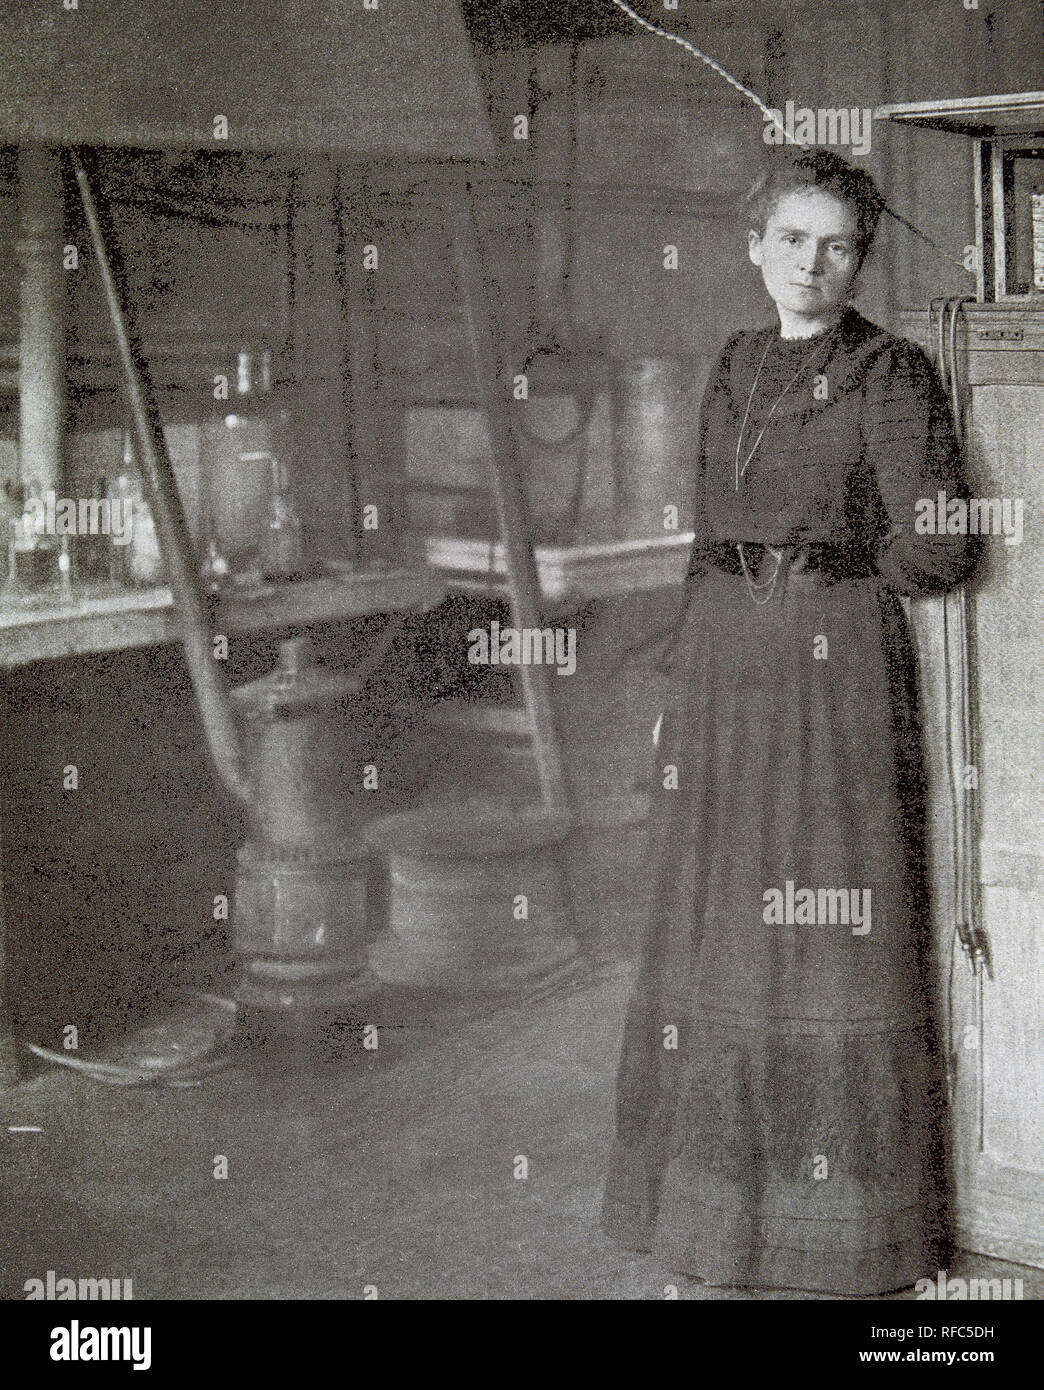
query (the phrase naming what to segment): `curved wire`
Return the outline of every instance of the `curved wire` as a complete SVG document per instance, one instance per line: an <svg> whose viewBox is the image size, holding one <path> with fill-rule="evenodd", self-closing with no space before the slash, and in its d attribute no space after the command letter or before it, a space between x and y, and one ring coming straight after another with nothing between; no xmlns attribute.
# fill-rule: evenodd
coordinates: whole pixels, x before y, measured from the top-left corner
<svg viewBox="0 0 1044 1390"><path fill-rule="evenodd" d="M624 0L611 0L615 5L637 23L650 32L669 41L676 43L708 66L755 105L783 134L785 139L796 145L801 145L786 129L778 114L766 105L761 98L732 75L716 60L703 52L688 40L656 25L639 14Z"/></svg>
<svg viewBox="0 0 1044 1390"><path fill-rule="evenodd" d="M717 61L683 37L664 29L641 16L624 0L611 0L614 5L640 26L657 36L677 44L709 67L756 106L773 125L782 132L785 140L804 149L804 144L788 132L778 113L768 106L760 97L731 74ZM887 203L883 203L882 210L921 239L940 256L952 264L967 270L963 260L942 248L926 233L905 217L890 207Z"/></svg>

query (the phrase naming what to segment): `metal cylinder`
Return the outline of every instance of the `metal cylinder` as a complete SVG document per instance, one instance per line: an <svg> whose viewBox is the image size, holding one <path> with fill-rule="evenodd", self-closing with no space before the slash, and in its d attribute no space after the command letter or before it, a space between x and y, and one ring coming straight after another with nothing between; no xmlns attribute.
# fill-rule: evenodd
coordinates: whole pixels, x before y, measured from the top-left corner
<svg viewBox="0 0 1044 1390"><path fill-rule="evenodd" d="M367 833L369 843L387 856L390 888L389 922L369 952L372 973L387 983L464 994L512 990L564 964L576 954L577 942L556 856L564 850L566 837L539 803L522 808L498 801L473 800L394 815L375 823ZM525 914L520 920L515 914L520 883L525 885Z"/></svg>
<svg viewBox="0 0 1044 1390"><path fill-rule="evenodd" d="M17 249L21 257L19 395L20 475L26 490L43 499L48 490L61 491L65 421L65 272L63 268L64 213L60 160L56 149L40 146L23 146L18 153L20 232Z"/></svg>
<svg viewBox="0 0 1044 1390"><path fill-rule="evenodd" d="M691 485L685 471L693 438L684 362L680 359L644 357L626 360L620 367L614 401L614 446L617 480L616 536L620 537L663 535L672 516L664 508L678 507L677 530L686 530L691 523Z"/></svg>

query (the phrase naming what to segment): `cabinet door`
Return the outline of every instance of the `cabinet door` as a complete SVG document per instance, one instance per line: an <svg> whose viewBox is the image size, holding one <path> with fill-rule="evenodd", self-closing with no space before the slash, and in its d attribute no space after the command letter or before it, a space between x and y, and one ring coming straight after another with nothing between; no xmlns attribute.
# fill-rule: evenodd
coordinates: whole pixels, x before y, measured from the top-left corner
<svg viewBox="0 0 1044 1390"><path fill-rule="evenodd" d="M1044 546L1040 527L1044 521L1044 354L1028 351L1020 355L1038 384L986 381L979 361L973 364L967 450L976 496L1007 498L1023 507L1022 540L990 537L987 574L972 599L971 640L976 739L979 912L992 949L993 978L975 982L963 966L954 998L957 1051L957 1171L960 1223L969 1248L1044 1266L1044 775L1044 726L1040 700L1044 687Z"/></svg>
<svg viewBox="0 0 1044 1390"><path fill-rule="evenodd" d="M1022 502L1022 539L1010 545L995 535L988 540L988 570L968 597L974 747L970 755L978 785L969 792L976 835L975 871L979 924L988 934L994 978L974 977L954 940L953 817L950 778L963 791L966 770L958 758L948 767L947 707L959 711L959 683L945 653L955 654L960 640L955 605L932 599L913 603L914 629L920 657L925 754L930 787L929 820L933 914L939 951L940 991L950 1002L948 1033L957 1211L960 1239L965 1248L1044 1267L1044 711L1044 470L1044 315L1021 307L975 305L967 309L958 336L967 403L967 452L972 495ZM932 351L926 314L903 315L905 332Z"/></svg>

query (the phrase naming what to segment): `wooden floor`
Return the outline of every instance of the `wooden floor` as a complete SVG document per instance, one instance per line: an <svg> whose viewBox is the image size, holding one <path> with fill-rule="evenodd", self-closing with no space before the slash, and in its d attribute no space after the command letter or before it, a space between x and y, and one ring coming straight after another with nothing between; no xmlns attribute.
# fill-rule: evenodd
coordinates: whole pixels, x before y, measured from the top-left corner
<svg viewBox="0 0 1044 1390"><path fill-rule="evenodd" d="M381 1298L516 1299L662 1299L666 1284L676 1283L683 1299L741 1299L802 1296L713 1289L676 1276L653 1259L619 1252L598 1231L597 1216L611 1127L612 1082L632 965L613 961L584 967L578 978L510 1007L426 1010L404 999L375 1006L380 1037L377 1052L363 1050L359 1033L349 1028L327 1035L320 1048L267 1046L239 1056L233 1067L186 1088L120 1089L64 1072L49 1071L0 1096L3 1189L0 1205L0 1295L18 1299L28 1278L132 1278L135 1299L351 1299L375 1284ZM949 1275L1022 1278L1027 1299L1044 1294L1044 1273L966 1255ZM214 1178L215 1156L227 1158L228 1178ZM514 1176L522 1155L529 1176Z"/></svg>

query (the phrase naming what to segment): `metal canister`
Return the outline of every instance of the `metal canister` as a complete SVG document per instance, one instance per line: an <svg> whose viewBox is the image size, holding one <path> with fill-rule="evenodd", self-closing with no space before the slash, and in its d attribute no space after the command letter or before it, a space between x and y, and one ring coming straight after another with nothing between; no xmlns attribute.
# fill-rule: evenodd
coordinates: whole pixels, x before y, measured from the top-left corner
<svg viewBox="0 0 1044 1390"><path fill-rule="evenodd" d="M621 538L670 534L673 521L680 532L692 525L692 486L687 472L696 432L696 416L686 363L680 358L638 357L621 362L614 394L614 447L617 497L616 534Z"/></svg>

